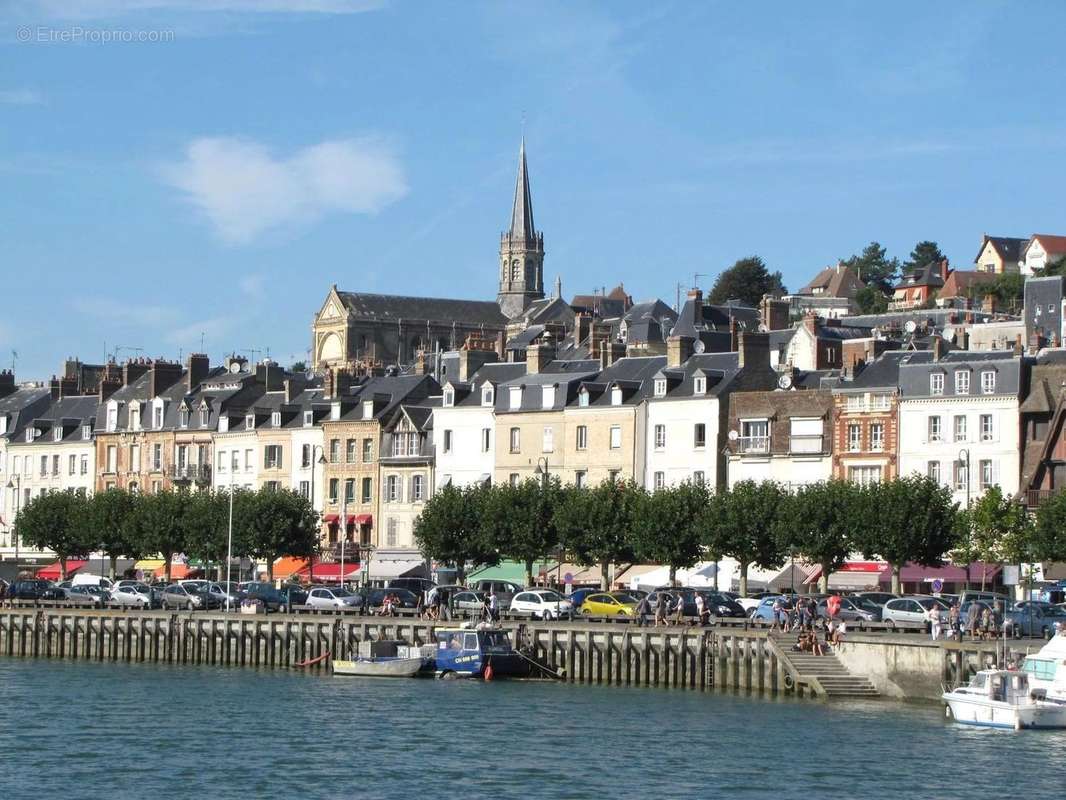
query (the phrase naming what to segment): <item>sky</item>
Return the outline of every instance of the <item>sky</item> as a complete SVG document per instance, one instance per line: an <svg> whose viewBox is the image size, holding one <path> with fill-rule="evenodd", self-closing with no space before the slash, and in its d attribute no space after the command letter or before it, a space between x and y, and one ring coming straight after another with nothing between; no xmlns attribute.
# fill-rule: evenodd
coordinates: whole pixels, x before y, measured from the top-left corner
<svg viewBox="0 0 1066 800"><path fill-rule="evenodd" d="M821 269L877 240L902 259L920 239L935 239L957 268L971 265L984 235L1065 234L1066 108L1059 100L1066 64L1066 3L949 3L511 2L364 0L6 0L0 4L0 313L0 364L21 379L47 379L69 355L97 363L107 355L176 358L203 349L215 360L234 351L287 363L307 357L312 318L334 282L344 290L484 299L495 298L499 233L508 225L519 141L526 138L536 224L545 235L545 288L559 275L566 296L621 284L637 299L674 299L677 286L709 288L716 274L739 258L757 253L795 290Z"/></svg>

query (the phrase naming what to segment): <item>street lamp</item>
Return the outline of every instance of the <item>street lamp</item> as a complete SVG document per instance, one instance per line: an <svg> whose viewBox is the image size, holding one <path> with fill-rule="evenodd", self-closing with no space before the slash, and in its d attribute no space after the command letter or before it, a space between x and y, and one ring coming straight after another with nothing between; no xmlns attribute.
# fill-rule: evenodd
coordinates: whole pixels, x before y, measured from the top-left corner
<svg viewBox="0 0 1066 800"><path fill-rule="evenodd" d="M312 445L310 464L311 468L310 493L310 498L313 509L315 501L315 481L316 465L320 465L324 466L328 463L324 455L324 446L320 445ZM312 553L309 559L309 585L313 585L313 571L314 553ZM320 454L316 461L315 452Z"/></svg>
<svg viewBox="0 0 1066 800"><path fill-rule="evenodd" d="M8 481L7 488L15 490L14 504L15 512L12 522L12 529L15 547L15 567L18 571L19 553L19 536L17 528L17 518L20 510L21 488L21 475L16 474Z"/></svg>

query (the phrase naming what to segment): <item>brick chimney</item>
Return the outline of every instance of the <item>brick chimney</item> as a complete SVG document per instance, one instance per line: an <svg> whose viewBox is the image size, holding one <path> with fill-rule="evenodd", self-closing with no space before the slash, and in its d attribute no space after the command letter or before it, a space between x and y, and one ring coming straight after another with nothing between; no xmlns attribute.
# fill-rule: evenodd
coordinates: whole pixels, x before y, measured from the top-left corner
<svg viewBox="0 0 1066 800"><path fill-rule="evenodd" d="M16 391L15 377L13 372L10 370L0 370L0 397L6 396Z"/></svg>
<svg viewBox="0 0 1066 800"><path fill-rule="evenodd" d="M303 376L295 376L283 380L284 403L292 403L297 396L305 389L307 382Z"/></svg>
<svg viewBox="0 0 1066 800"><path fill-rule="evenodd" d="M667 338L667 364L671 367L679 367L692 355L693 351L694 341L693 337L677 335L673 335Z"/></svg>
<svg viewBox="0 0 1066 800"><path fill-rule="evenodd" d="M575 341L575 345L580 345L590 335L592 324L592 320L590 316L584 313L578 313L575 318L574 337Z"/></svg>
<svg viewBox="0 0 1066 800"><path fill-rule="evenodd" d="M324 377L323 390L324 398L329 399L335 399L340 397L349 393L352 383L352 375L344 368L336 367L327 369Z"/></svg>
<svg viewBox="0 0 1066 800"><path fill-rule="evenodd" d="M199 353L193 353L188 356L186 363L186 391L191 394L207 377L210 371L210 361L207 355Z"/></svg>
<svg viewBox="0 0 1066 800"><path fill-rule="evenodd" d="M624 343L613 340L603 342L600 351L600 361L601 369L605 369L609 367L619 359L624 357L626 349Z"/></svg>
<svg viewBox="0 0 1066 800"><path fill-rule="evenodd" d="M939 263L939 268L940 276L942 280L946 281L951 270L949 268L949 259L943 258Z"/></svg>
<svg viewBox="0 0 1066 800"><path fill-rule="evenodd" d="M121 378L116 375L105 372L101 377L98 388L98 397L100 404L109 398L112 394L123 386Z"/></svg>
<svg viewBox="0 0 1066 800"><path fill-rule="evenodd" d="M693 325L699 325L702 321L702 316L703 296L702 292L699 288L695 288L688 291L687 296L687 300L694 301L693 308L693 315L691 321Z"/></svg>
<svg viewBox="0 0 1066 800"><path fill-rule="evenodd" d="M802 324L807 331L813 336L817 336L818 320L818 316L813 311L809 311L804 315Z"/></svg>
<svg viewBox="0 0 1066 800"><path fill-rule="evenodd" d="M982 311L988 314L994 314L997 310L998 299L996 295L991 293L983 295L982 304Z"/></svg>
<svg viewBox="0 0 1066 800"><path fill-rule="evenodd" d="M494 350L474 349L464 349L459 351L459 363L457 379L461 382L467 382L485 363L497 363L500 359Z"/></svg>
<svg viewBox="0 0 1066 800"><path fill-rule="evenodd" d="M539 374L556 356L556 345L549 334L544 334L539 341L532 344L526 350L526 374Z"/></svg>
<svg viewBox="0 0 1066 800"><path fill-rule="evenodd" d="M77 378L71 377L67 377L59 378L53 374L49 383L50 396L53 401L63 399L61 398L77 395L78 383Z"/></svg>
<svg viewBox="0 0 1066 800"><path fill-rule="evenodd" d="M183 370L180 364L159 359L152 362L149 373L148 392L148 398L155 398L174 385L181 379Z"/></svg>
<svg viewBox="0 0 1066 800"><path fill-rule="evenodd" d="M940 361L947 351L946 342L941 336L937 335L933 337L933 355L934 361Z"/></svg>
<svg viewBox="0 0 1066 800"><path fill-rule="evenodd" d="M748 367L770 369L770 358L769 335L765 333L759 333L744 331L739 334L738 349L738 366L742 369Z"/></svg>
<svg viewBox="0 0 1066 800"><path fill-rule="evenodd" d="M790 305L788 301L777 299L766 293L759 302L760 322L765 330L781 330L787 328L790 312Z"/></svg>
<svg viewBox="0 0 1066 800"><path fill-rule="evenodd" d="M123 386L128 386L150 370L150 366L143 357L136 359L128 359L124 364L122 368L122 382Z"/></svg>

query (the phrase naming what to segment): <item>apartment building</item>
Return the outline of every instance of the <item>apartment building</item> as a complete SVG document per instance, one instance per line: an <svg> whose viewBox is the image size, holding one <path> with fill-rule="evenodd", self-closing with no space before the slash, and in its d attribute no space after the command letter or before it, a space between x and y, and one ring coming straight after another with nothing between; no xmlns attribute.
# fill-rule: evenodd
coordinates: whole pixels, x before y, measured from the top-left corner
<svg viewBox="0 0 1066 800"><path fill-rule="evenodd" d="M833 393L834 415L833 435L835 440L832 477L849 480L863 485L892 479L898 476L898 434L899 376L900 364L909 353L900 351L890 351L873 360L845 372Z"/></svg>
<svg viewBox="0 0 1066 800"><path fill-rule="evenodd" d="M48 388L38 387L19 388L11 371L0 371L0 553L4 557L14 552L14 521L19 509L29 501L31 488L28 484L33 463L22 460L21 455L16 463L9 447L23 431L28 421L44 411L52 401Z"/></svg>
<svg viewBox="0 0 1066 800"><path fill-rule="evenodd" d="M378 517L381 521L378 539L381 547L392 549L417 550L413 534L414 524L434 488L434 444L432 435L434 412L441 407L442 396L425 399L416 404L401 404L382 425L379 484L380 492Z"/></svg>

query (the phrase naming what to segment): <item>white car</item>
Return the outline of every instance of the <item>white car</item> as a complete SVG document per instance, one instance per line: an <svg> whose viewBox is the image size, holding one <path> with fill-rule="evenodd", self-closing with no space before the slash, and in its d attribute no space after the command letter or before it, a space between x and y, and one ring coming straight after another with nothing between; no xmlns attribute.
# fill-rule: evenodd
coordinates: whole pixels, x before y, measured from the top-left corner
<svg viewBox="0 0 1066 800"><path fill-rule="evenodd" d="M319 609L342 610L354 610L362 607L362 599L358 594L354 594L342 588L322 587L313 587L308 594L306 605L312 608Z"/></svg>
<svg viewBox="0 0 1066 800"><path fill-rule="evenodd" d="M893 623L911 623L926 624L929 619L928 614L935 604L939 606L946 618L946 612L951 608L946 603L938 598L925 595L916 595L889 600L884 606L882 613L882 621L889 623L889 627L893 627Z"/></svg>
<svg viewBox="0 0 1066 800"><path fill-rule="evenodd" d="M573 606L570 600L551 590L526 590L517 593L511 600L509 611L513 613L528 614L532 617L546 620L573 617Z"/></svg>
<svg viewBox="0 0 1066 800"><path fill-rule="evenodd" d="M126 606L140 608L148 608L151 603L150 595L144 594L132 585L126 585L117 587L111 591L110 601L111 605L120 606Z"/></svg>

